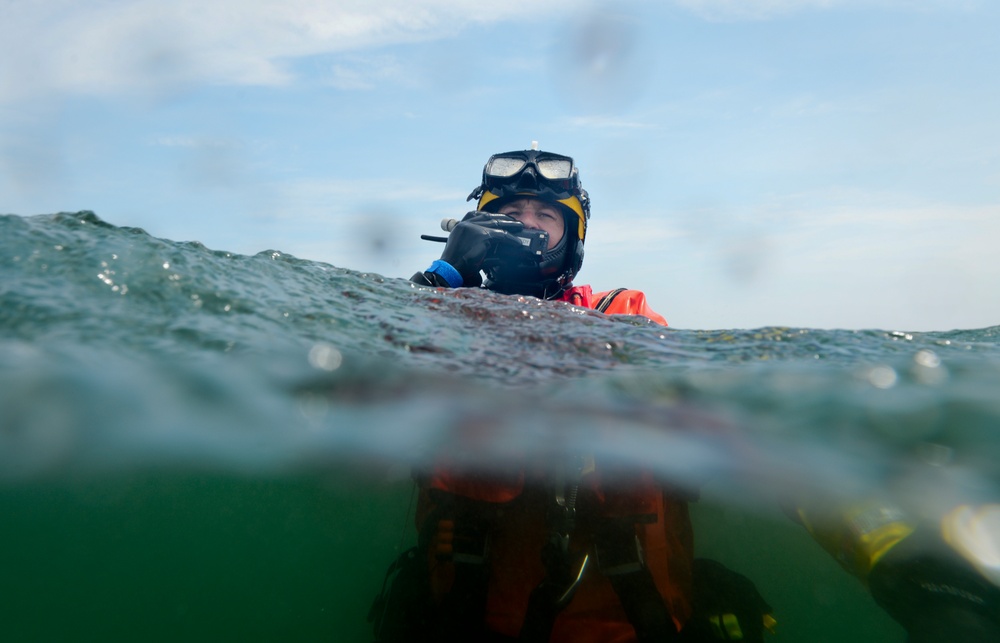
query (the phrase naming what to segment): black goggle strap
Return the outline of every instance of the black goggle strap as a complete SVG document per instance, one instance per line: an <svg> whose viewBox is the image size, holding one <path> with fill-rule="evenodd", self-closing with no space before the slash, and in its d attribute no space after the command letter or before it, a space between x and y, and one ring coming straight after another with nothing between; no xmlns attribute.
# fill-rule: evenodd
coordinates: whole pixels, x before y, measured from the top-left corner
<svg viewBox="0 0 1000 643"><path fill-rule="evenodd" d="M475 188L466 199L468 201L477 200L481 198L485 192L485 185L481 184L481 185Z"/></svg>

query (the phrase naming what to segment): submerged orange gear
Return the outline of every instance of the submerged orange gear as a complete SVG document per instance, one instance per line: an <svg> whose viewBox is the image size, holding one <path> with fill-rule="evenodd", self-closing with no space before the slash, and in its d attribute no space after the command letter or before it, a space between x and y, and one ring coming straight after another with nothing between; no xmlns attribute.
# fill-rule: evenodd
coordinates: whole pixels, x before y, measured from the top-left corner
<svg viewBox="0 0 1000 643"><path fill-rule="evenodd" d="M492 530L489 545L489 587L485 609L485 624L491 631L510 637L517 637L524 621L531 592L546 577L540 554L549 534L544 499L527 488L512 487L503 481L477 480L459 480L442 471L434 471L421 490L416 522L422 526L433 515L436 505L432 489L483 503L502 516ZM679 631L690 616L693 555L693 538L687 504L681 497L664 490L647 474L642 474L627 488L600 489L599 480L588 480L587 490L600 517L612 519L635 515L650 516L650 521L635 525L636 536L657 589ZM588 570L575 595L566 608L557 615L550 640L554 643L598 643L635 641L635 631L609 579L596 570ZM444 519L434 530L441 533L429 553L431 590L438 601L450 590L455 574L454 563L446 556L452 551L449 539L454 532L454 522ZM572 548L581 553L593 547L593 536L582 526L573 535ZM464 496L474 486L477 498Z"/></svg>
<svg viewBox="0 0 1000 643"><path fill-rule="evenodd" d="M488 552L482 551L488 581L483 618L488 629L503 636L517 637L525 620L532 592L547 575L540 554L551 532L547 517L546 476L521 469L505 477L456 473L443 464L422 478L416 521L418 528L433 531L427 553L433 599L440 605L456 580L454 540L457 534L454 518L441 516L441 499L457 498L476 507L489 525ZM635 472L627 479L603 480L600 466L589 469L579 480L580 505L578 522L570 538L570 550L580 555L593 550L597 541L593 526L615 521L632 525L646 566L678 632L691 616L693 534L685 496L658 483L649 472ZM584 575L569 604L556 615L549 640L554 643L626 643L636 641L635 630L612 582L595 564ZM665 325L663 318L648 308L642 292L622 289L594 295L589 286L571 288L561 299L578 306L599 309L608 314L639 314Z"/></svg>

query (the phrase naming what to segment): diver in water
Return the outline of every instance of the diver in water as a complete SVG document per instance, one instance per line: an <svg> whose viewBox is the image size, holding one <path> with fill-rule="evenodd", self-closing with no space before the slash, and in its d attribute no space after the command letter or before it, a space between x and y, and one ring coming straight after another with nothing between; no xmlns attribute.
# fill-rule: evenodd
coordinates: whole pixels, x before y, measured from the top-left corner
<svg viewBox="0 0 1000 643"><path fill-rule="evenodd" d="M416 475L420 492L417 516L418 544L395 560L370 614L378 642L523 641L760 641L774 623L770 609L751 581L713 561L694 559L687 504L696 494L661 483L642 471L621 476L584 455L541 471L513 471L509 477L453 470L443 465ZM610 314L638 314L665 326L667 321L648 307L643 292L621 289L598 293L572 283L582 264L591 204L573 159L533 148L493 155L485 165L481 183L470 196L478 206L460 221L442 223L450 232L446 244L439 260L410 279L417 284L441 288L484 287L495 292L562 301ZM1000 641L1000 590L943 541L938 525L924 525L888 503L866 499L856 502L810 498L796 503L787 509L837 561L864 581L876 602L906 629L911 643Z"/></svg>
<svg viewBox="0 0 1000 643"><path fill-rule="evenodd" d="M410 280L422 285L450 288L482 286L496 292L564 301L610 314L630 314L641 315L666 326L666 321L647 306L644 294L634 290L623 290L594 294L589 286L573 286L573 280L582 265L590 208L589 194L581 186L578 170L572 158L533 149L497 154L491 157L484 168L481 185L473 191L468 200L478 199L476 211L468 213L461 222L449 221L450 234L441 257L425 271L416 273Z"/></svg>
<svg viewBox="0 0 1000 643"><path fill-rule="evenodd" d="M419 490L417 513L418 545L395 561L370 615L378 642L524 641L569 643L739 640L762 641L764 628L773 624L770 608L749 580L713 561L695 560L687 503L696 495L655 479L649 472L610 470L591 455L581 454L543 468L525 467L504 474L461 471L443 464L416 474ZM595 294L590 287L572 284L582 264L591 203L572 158L542 151L533 149L496 154L485 165L481 183L470 196L478 206L458 223L450 220L442 224L450 232L440 259L410 279L417 284L442 288L483 287L496 292L562 301L610 314L640 315L665 326L667 321L648 307L643 292L621 288Z"/></svg>

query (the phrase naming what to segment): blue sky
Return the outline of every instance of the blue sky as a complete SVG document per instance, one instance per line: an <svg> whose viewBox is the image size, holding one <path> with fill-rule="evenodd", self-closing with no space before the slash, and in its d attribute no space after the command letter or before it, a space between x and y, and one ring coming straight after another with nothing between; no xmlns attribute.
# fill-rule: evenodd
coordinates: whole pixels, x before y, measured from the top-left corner
<svg viewBox="0 0 1000 643"><path fill-rule="evenodd" d="M678 328L746 328L772 325L921 331L1000 325L1000 37L1000 4L992 0L676 0L601 3L515 0L497 4L460 0L216 0L157 0L0 2L0 212L24 215L90 209L112 224L142 227L157 236L248 254L267 249L392 277L407 277L436 258L442 246L418 240L421 233L437 233L440 218L462 216L489 154L531 145L574 156L594 203L586 260L578 280L601 290L624 286L645 290L653 306Z"/></svg>

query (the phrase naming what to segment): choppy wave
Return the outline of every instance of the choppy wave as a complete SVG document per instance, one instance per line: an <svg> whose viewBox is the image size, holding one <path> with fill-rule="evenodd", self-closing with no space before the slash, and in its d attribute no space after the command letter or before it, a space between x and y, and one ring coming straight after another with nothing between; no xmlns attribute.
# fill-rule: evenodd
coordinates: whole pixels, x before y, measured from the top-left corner
<svg viewBox="0 0 1000 643"><path fill-rule="evenodd" d="M687 476L689 459L675 455L695 442L720 472L760 467L772 474L797 476L804 462L813 475L849 466L853 481L879 480L895 457L924 457L927 447L987 479L994 475L997 443L992 426L1000 416L998 327L938 333L771 328L706 332L667 330L637 318L609 318L562 304L465 290L441 292L268 251L244 256L153 238L141 230L115 227L85 212L26 218L4 216L0 372L4 430L0 462L7 478L75 468L195 462L212 466L284 470L357 460L412 463L443 443L459 440L470 417L489 418L488 441L467 456L485 466L531 448L599 449L624 459L649 460L666 475ZM760 462L733 461L728 444L757 452ZM858 479L858 462L870 469Z"/></svg>

